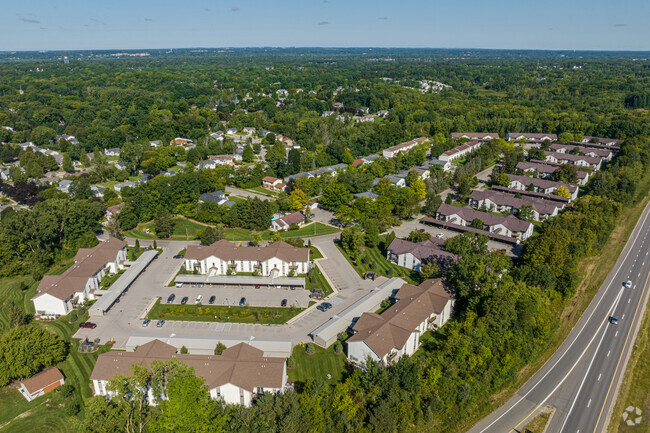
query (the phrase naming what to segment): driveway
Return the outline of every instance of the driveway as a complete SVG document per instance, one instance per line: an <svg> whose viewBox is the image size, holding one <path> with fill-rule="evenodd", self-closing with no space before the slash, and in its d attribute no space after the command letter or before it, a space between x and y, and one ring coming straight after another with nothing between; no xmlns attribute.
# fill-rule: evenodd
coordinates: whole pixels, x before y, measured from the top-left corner
<svg viewBox="0 0 650 433"><path fill-rule="evenodd" d="M263 195L237 188L226 186L226 193L231 195L242 196L240 197L258 198L262 200L267 201L273 198L268 196Z"/></svg>

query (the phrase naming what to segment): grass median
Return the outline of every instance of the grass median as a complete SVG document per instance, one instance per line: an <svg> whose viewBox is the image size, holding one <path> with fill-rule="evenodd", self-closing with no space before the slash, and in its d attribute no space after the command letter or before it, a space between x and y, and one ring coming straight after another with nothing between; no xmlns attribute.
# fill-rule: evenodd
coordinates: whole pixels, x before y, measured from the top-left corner
<svg viewBox="0 0 650 433"><path fill-rule="evenodd" d="M161 299L158 299L146 317L152 320L157 320L162 319L176 321L223 322L228 323L280 324L284 324L290 319L304 310L304 308L290 307L259 307L237 306L193 305L161 304Z"/></svg>

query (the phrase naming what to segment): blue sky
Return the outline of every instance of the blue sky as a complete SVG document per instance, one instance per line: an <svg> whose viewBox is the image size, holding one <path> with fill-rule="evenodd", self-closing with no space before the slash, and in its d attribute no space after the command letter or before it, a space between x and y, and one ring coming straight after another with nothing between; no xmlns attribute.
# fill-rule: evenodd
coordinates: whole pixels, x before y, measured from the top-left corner
<svg viewBox="0 0 650 433"><path fill-rule="evenodd" d="M403 1L373 0L118 0L22 0L5 2L0 30L0 50L111 49L268 46L387 47L565 49L610 50L650 50L650 0L407 0Z"/></svg>

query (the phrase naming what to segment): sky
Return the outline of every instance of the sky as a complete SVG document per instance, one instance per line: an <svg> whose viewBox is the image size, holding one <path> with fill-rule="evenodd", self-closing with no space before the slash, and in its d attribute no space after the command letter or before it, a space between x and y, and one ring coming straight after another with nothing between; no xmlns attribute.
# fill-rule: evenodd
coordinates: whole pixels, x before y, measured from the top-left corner
<svg viewBox="0 0 650 433"><path fill-rule="evenodd" d="M3 2L3 19L0 28L0 51L45 50L254 47L264 46L285 47L399 47L582 50L650 50L650 0L638 0L357 0L103 0L21 0Z"/></svg>

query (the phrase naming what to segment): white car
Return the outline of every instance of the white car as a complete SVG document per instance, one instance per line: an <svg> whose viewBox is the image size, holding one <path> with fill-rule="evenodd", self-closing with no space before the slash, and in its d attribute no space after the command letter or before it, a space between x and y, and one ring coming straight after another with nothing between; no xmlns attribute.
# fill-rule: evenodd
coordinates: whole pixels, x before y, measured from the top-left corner
<svg viewBox="0 0 650 433"><path fill-rule="evenodd" d="M626 288L630 288L632 287L632 283L631 280L629 280L624 284Z"/></svg>
<svg viewBox="0 0 650 433"><path fill-rule="evenodd" d="M440 239L444 237L444 234L443 233L439 233L435 236L439 239Z"/></svg>
<svg viewBox="0 0 650 433"><path fill-rule="evenodd" d="M198 295L195 301L195 304L198 304L202 302L203 297L202 295Z"/></svg>

